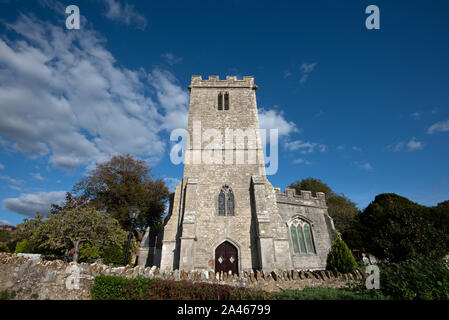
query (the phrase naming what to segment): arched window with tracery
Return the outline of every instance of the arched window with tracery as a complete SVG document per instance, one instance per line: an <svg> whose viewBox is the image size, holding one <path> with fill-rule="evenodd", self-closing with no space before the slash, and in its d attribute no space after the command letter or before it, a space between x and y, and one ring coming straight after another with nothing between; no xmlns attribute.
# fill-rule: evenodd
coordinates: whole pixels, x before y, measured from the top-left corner
<svg viewBox="0 0 449 320"><path fill-rule="evenodd" d="M302 254L315 254L316 252L315 246L313 241L312 230L310 223L300 218L297 218L290 222L289 229L294 253L297 254L301 253Z"/></svg>
<svg viewBox="0 0 449 320"><path fill-rule="evenodd" d="M234 196L232 190L229 186L225 185L221 188L221 189L218 196L218 215L225 216L234 216Z"/></svg>

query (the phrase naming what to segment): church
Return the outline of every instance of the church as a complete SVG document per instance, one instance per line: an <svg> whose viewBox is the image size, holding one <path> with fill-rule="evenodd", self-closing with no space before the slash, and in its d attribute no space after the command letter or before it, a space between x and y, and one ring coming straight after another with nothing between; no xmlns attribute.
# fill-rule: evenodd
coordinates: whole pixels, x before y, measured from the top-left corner
<svg viewBox="0 0 449 320"><path fill-rule="evenodd" d="M314 196L306 190L297 195L294 189L285 189L283 194L278 188L274 188L267 179L259 126L254 77L245 77L241 80L234 76L227 76L225 80L215 75L203 80L201 76L191 76L188 121L188 137L186 145L183 178L172 195L169 209L162 231L147 230L143 238L139 254L139 265L156 266L162 270L209 271L239 274L243 271L258 270L269 272L276 270L314 270L325 269L327 256L332 244L334 225L327 211L325 194L319 192ZM224 143L215 144L212 151L209 137L214 135L225 137Z"/></svg>

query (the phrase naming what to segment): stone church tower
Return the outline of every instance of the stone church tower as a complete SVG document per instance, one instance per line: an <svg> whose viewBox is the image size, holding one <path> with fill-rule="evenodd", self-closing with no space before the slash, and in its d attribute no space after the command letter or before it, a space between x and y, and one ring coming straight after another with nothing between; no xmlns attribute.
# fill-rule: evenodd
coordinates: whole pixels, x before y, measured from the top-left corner
<svg viewBox="0 0 449 320"><path fill-rule="evenodd" d="M299 196L289 189L283 194L272 186L266 177L259 125L255 90L254 77L244 77L242 81L228 75L225 81L211 75L208 80L202 80L201 76L192 76L190 88L190 103L188 119L189 138L185 152L184 176L171 199L169 213L165 220L163 232L157 233L147 232L143 240L139 264L160 266L161 269L207 270L240 273L244 270L257 269L267 271L278 269L321 269L325 267L327 254L330 248L333 224L327 212L324 194L319 192L314 199L309 191L302 191Z"/></svg>

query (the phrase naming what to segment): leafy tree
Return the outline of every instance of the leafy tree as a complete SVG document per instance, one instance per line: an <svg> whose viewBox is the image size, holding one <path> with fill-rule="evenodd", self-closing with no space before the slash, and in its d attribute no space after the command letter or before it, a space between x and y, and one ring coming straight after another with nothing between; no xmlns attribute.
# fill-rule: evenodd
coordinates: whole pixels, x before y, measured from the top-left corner
<svg viewBox="0 0 449 320"><path fill-rule="evenodd" d="M0 243L5 243L9 242L12 238L12 232L5 230L0 230Z"/></svg>
<svg viewBox="0 0 449 320"><path fill-rule="evenodd" d="M11 250L10 246L11 247L13 248L15 247L15 243L13 243L14 239L13 238L13 232L6 230L0 230L0 252L10 252Z"/></svg>
<svg viewBox="0 0 449 320"><path fill-rule="evenodd" d="M121 244L123 245L111 245L103 248L101 254L102 259L104 264L108 265L112 264L113 265L122 265L124 261L125 257L125 253L126 243ZM131 261L131 255L128 255L128 259L127 263L128 265ZM136 250L134 246L129 250L133 251ZM130 242L133 244L134 242L135 241Z"/></svg>
<svg viewBox="0 0 449 320"><path fill-rule="evenodd" d="M48 241L65 245L66 249L74 248L73 261L78 262L80 246L83 243L89 243L93 246L101 247L111 245L123 244L127 237L127 232L120 227L118 221L106 214L102 214L92 207L88 205L83 205L76 207L68 207L58 212L52 212L46 221L40 227L49 237Z"/></svg>
<svg viewBox="0 0 449 320"><path fill-rule="evenodd" d="M15 250L15 253L34 253L34 248L25 238L17 243Z"/></svg>
<svg viewBox="0 0 449 320"><path fill-rule="evenodd" d="M88 262L94 259L96 259L100 258L101 254L100 250L98 246L94 246L87 242L87 243L82 244L82 245L79 251L79 260L84 262Z"/></svg>
<svg viewBox="0 0 449 320"><path fill-rule="evenodd" d="M150 170L144 160L135 160L129 154L112 157L108 162L97 164L96 169L88 176L84 178L73 187L74 192L81 192L83 196L90 200L97 210L103 212L107 212L120 222L121 226L127 231L130 225L129 206L137 204L140 211L137 221L137 225L143 228L150 226L160 221L165 209L166 203L169 196L169 192L163 180L159 179L154 179L149 174Z"/></svg>
<svg viewBox="0 0 449 320"><path fill-rule="evenodd" d="M26 240L29 250L32 250L28 253L34 253L51 254L55 253L60 254L63 247L53 242L49 241L49 237L41 227L44 221L43 216L37 213L35 217L30 219L24 219L22 223L18 225L16 230L13 236L14 242L17 243L16 246L22 241Z"/></svg>
<svg viewBox="0 0 449 320"><path fill-rule="evenodd" d="M433 219L434 224L440 228L442 233L445 234L446 246L449 252L449 200L437 204L439 205L430 209L431 217L432 221Z"/></svg>
<svg viewBox="0 0 449 320"><path fill-rule="evenodd" d="M327 269L331 269L331 270L335 269L343 273L348 273L352 272L357 268L357 264L350 250L344 241L338 238L334 243L328 255L327 260Z"/></svg>
<svg viewBox="0 0 449 320"><path fill-rule="evenodd" d="M318 179L312 178L309 177L293 183L288 187L296 189L296 190L299 195L300 190L305 190L310 191L312 192L312 196L316 196L316 192L322 192L326 194L326 197L328 197L334 193L330 187L325 183Z"/></svg>
<svg viewBox="0 0 449 320"><path fill-rule="evenodd" d="M341 232L343 232L352 225L354 220L359 212L355 204L343 194L337 194L326 184L319 179L311 178L306 178L292 183L288 188L294 188L299 195L300 190L306 190L311 191L313 196L316 196L316 192L324 192L326 196L326 201L328 208L328 213L334 221L335 227Z"/></svg>
<svg viewBox="0 0 449 320"><path fill-rule="evenodd" d="M375 199L360 215L358 222L353 228L354 232L358 232L361 237L365 249L380 258L386 258L392 262L404 261L418 255L434 256L436 257L447 254L448 250L448 235L441 223L445 218L443 210L429 208L418 204L396 194L379 194Z"/></svg>

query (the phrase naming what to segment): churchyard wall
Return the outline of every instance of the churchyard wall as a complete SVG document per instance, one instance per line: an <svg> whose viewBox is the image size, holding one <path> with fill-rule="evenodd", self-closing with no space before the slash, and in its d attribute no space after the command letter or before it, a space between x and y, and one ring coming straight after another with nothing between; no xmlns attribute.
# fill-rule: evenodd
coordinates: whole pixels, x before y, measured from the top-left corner
<svg viewBox="0 0 449 320"><path fill-rule="evenodd" d="M357 271L352 274L342 274L338 272L324 271L303 271L289 270L277 271L266 274L259 271L254 272L250 270L244 271L239 275L217 274L210 272L187 272L177 270L164 272L155 267L113 267L101 264L69 263L59 260L50 261L44 260L38 255L0 253L0 291L16 292L15 299L83 300L90 300L90 289L96 276L103 274L134 278L138 276L171 280L186 280L196 282L204 282L256 288L268 291L277 291L281 289L303 289L307 286L312 287L322 287L339 288L348 286L352 284L360 284L364 282L365 275Z"/></svg>

